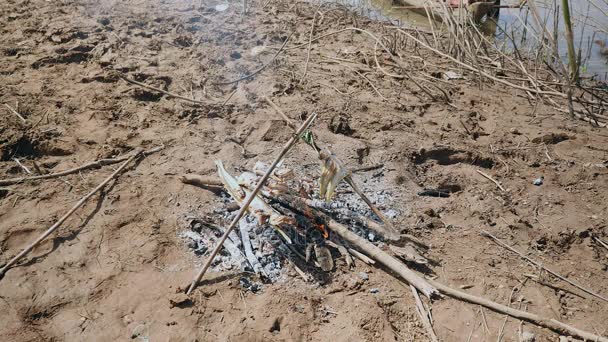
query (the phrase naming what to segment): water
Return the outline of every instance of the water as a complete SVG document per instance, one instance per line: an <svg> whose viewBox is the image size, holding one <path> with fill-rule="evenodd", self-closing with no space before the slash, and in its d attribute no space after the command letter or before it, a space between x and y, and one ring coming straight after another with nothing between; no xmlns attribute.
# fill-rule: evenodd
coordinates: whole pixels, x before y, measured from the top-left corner
<svg viewBox="0 0 608 342"><path fill-rule="evenodd" d="M600 53L601 47L593 41L598 40L605 41L608 47L608 0L570 0L575 46L581 57L581 74L588 77L593 76L600 80L608 81L608 57ZM501 8L497 28L495 24L489 26L496 38L498 44L504 43L508 46L513 46L510 40L505 36L504 32L513 37L519 49L533 53L538 48L538 39L541 35L542 30L537 26L527 5L522 8ZM430 27L428 17L409 10L395 8L392 0L345 0L346 4L353 6L363 14L373 19L390 21L400 25ZM556 5L561 6L561 1L551 0L534 0L542 21L545 22L552 35L557 26L557 43L560 56L567 64L567 47L564 31L562 10L559 6L556 13ZM516 4L519 0L502 0L502 5ZM553 17L557 14L557 20Z"/></svg>
<svg viewBox="0 0 608 342"><path fill-rule="evenodd" d="M593 41L600 40L608 43L608 0L570 0L575 48L581 53L581 74L589 76L596 75L599 80L607 80L608 64L608 56L604 56L600 53L601 47ZM499 26L507 28L508 32L514 31L518 45L524 38L528 39L528 48L533 50L538 41L533 35L539 36L539 30L528 7L520 9L501 9L501 15L499 19ZM557 43L560 56L567 64L567 44L565 38L561 1L557 2L559 7L556 8L556 0L535 0L542 21L546 21L549 31L553 34L557 25L558 34ZM533 30L524 33L526 18L529 25ZM554 19L557 14L557 20Z"/></svg>

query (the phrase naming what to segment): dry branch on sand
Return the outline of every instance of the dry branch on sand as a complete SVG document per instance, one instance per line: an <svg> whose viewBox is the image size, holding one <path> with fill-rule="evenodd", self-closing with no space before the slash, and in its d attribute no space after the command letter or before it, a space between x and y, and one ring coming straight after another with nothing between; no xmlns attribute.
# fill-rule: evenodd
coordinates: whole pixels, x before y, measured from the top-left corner
<svg viewBox="0 0 608 342"><path fill-rule="evenodd" d="M593 291L586 288L552 270L548 268L542 264L528 257L502 241L487 231L483 231L482 236L488 237L500 246L518 255L525 260L542 269L546 271L556 277L581 290L603 301L608 302L608 298L598 294Z"/></svg>
<svg viewBox="0 0 608 342"><path fill-rule="evenodd" d="M108 159L101 159L70 169L53 173L27 177L20 177L0 180L0 186L9 185L39 180L50 179L66 176L71 174L75 174L81 171L119 163L124 161L132 157L132 155L125 155L114 158ZM152 154L159 151L165 147L163 145L155 148L140 152L145 156Z"/></svg>
<svg viewBox="0 0 608 342"><path fill-rule="evenodd" d="M46 231L34 241L8 262L0 270L0 278L14 265L22 258L25 256L57 229L78 209L82 206L94 195L106 186L110 181L119 176L132 161L144 154L143 150L138 149L127 158L122 165L96 187L83 197L65 214L58 220ZM162 148L158 148L148 151L148 154L153 153L160 150Z"/></svg>

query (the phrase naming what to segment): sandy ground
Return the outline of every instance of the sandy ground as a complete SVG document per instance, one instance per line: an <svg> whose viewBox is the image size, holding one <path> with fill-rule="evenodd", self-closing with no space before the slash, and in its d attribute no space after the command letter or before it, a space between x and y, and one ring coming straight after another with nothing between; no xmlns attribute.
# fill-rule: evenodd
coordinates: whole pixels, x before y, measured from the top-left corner
<svg viewBox="0 0 608 342"><path fill-rule="evenodd" d="M426 272L438 280L492 300L563 321L583 329L605 335L608 305L550 277L478 234L485 229L558 272L604 295L608 295L608 251L592 240L593 235L607 242L608 132L568 118L550 107L534 106L524 94L493 84L478 85L475 78L434 82L434 100L411 83L389 78L374 68L374 41L364 34L348 30L313 42L305 79L306 47L316 8L287 1L252 2L246 16L237 2L221 13L208 1L197 11L187 1L4 1L0 9L0 101L18 110L28 122L28 129L4 107L0 110L0 173L3 179L26 175L12 158L17 157L34 172L34 160L43 172L64 170L97 159L166 144L166 149L142 160L105 188L0 281L0 341L120 341L133 339L151 341L427 341L408 286L383 270L358 262L351 271L341 259L325 280L306 283L289 267L287 280L267 286L258 294L243 291L235 273L211 273L186 305L171 305L201 262L178 236L179 218L186 214L207 215L224 204L215 194L179 182L181 173L215 174L214 159L221 159L231 168L251 168L256 160L272 160L289 136L289 129L261 98L267 94L296 121L312 111L320 114L313 131L352 168L384 162L384 168L354 175L361 184L376 178L394 197L381 208L399 212L394 224L432 245L428 256L434 262ZM56 179L12 185L0 191L0 263L6 262L113 171L116 165ZM445 298L430 304L437 334L441 341L496 341L506 317L480 307ZM385 38L395 34L390 28L358 16L338 6L326 6L317 20L314 36L348 27L361 27ZM429 73L445 70L447 62L396 38L394 48L412 69L424 62ZM507 318L503 341L518 341L518 330L534 332L537 341L557 341L556 333ZM286 166L318 172L315 156L300 143L287 158ZM130 78L207 103L195 105L129 84L117 77L116 71ZM242 77L270 60L287 37L286 49L263 72L238 84L213 85ZM421 188L450 187L454 192L450 198L419 197ZM525 278L530 273L566 290L556 290ZM505 192L479 174L478 169L501 182ZM436 88L441 88L452 100L447 105ZM542 187L531 182L544 175ZM369 280L360 279L358 272L368 272Z"/></svg>

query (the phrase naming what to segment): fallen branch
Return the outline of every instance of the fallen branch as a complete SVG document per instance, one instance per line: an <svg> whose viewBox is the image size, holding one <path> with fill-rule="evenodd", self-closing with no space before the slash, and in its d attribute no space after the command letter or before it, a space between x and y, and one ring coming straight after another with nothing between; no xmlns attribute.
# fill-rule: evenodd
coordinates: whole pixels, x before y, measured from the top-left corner
<svg viewBox="0 0 608 342"><path fill-rule="evenodd" d="M512 247L503 242L499 239L493 235L486 231L482 231L482 235L491 239L500 246L517 254L523 259L544 270L556 277L581 290L593 296L606 302L608 302L608 299L576 283L561 275L556 272L551 270L545 266L538 262L526 256L522 253L516 250Z"/></svg>
<svg viewBox="0 0 608 342"><path fill-rule="evenodd" d="M542 285L546 286L556 291L561 291L566 292L583 299L586 299L586 297L580 294L568 289L551 284L542 280L537 276L530 274L523 274L526 278L530 279L539 284Z"/></svg>
<svg viewBox="0 0 608 342"><path fill-rule="evenodd" d="M23 124L27 124L27 123L26 119L22 116L14 109L12 107L5 103L4 105L7 107L10 112L16 116L21 120Z"/></svg>
<svg viewBox="0 0 608 342"><path fill-rule="evenodd" d="M141 149L138 149L115 171L102 182L99 185L86 195L63 216L36 240L14 257L5 265L0 270L0 278L7 272L9 268L26 255L51 234L79 208L86 203L86 201L103 188L108 183L119 175L127 166L131 162L143 153Z"/></svg>
<svg viewBox="0 0 608 342"><path fill-rule="evenodd" d="M219 178L212 176L204 176L193 174L185 174L180 177L180 180L182 183L206 188L211 187L224 187L222 182Z"/></svg>
<svg viewBox="0 0 608 342"><path fill-rule="evenodd" d="M256 187L246 198L237 214L218 243L214 248L206 262L194 279L186 293L189 296L210 266L213 260L219 251L223 243L247 210L249 206L270 176L273 172L277 165L281 162L284 157L300 138L300 136L312 123L316 117L316 113L313 113L301 126L290 140L286 144L258 183Z"/></svg>
<svg viewBox="0 0 608 342"><path fill-rule="evenodd" d="M542 327L550 329L562 335L571 336L590 341L604 342L608 342L608 338L602 337L589 332L584 331L553 319L542 317L538 315L519 310L479 297L459 291L441 283L431 280L426 280L433 286L439 290L443 294L447 296L467 302L480 305L499 313L505 314L515 318L523 320Z"/></svg>
<svg viewBox="0 0 608 342"><path fill-rule="evenodd" d="M144 83L133 80L120 73L117 73L117 76L127 82L147 89L161 93L168 96L198 105L207 105L207 103L183 96L166 91L162 89L151 86Z"/></svg>
<svg viewBox="0 0 608 342"><path fill-rule="evenodd" d="M40 175L36 176L28 177L23 177L0 180L0 186L7 185L11 185L31 181L46 179L56 178L80 172L81 171L94 168L97 168L108 165L116 164L126 160L130 158L127 154L126 155L111 159L102 159L74 168L54 173ZM159 151L164 148L164 146L160 146L140 153L146 156Z"/></svg>
<svg viewBox="0 0 608 342"><path fill-rule="evenodd" d="M501 191L506 192L506 191L499 182L494 179L490 176L479 170L476 170L477 172L485 178L493 182Z"/></svg>

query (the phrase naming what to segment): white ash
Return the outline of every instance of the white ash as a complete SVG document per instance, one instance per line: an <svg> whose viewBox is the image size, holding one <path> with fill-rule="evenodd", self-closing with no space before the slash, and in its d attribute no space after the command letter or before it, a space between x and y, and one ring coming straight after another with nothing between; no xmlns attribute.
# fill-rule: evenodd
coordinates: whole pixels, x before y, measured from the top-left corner
<svg viewBox="0 0 608 342"><path fill-rule="evenodd" d="M211 265L213 271L239 270L247 272L258 273L271 283L279 280L283 274L282 261L284 254L277 253L276 249L282 242L279 236L273 228L266 225L260 227L252 216L247 215L240 220L247 228L253 254L259 263L249 262L245 248L239 235L241 231L237 230L231 232ZM177 234L202 262L206 259L221 237L224 231L220 226L222 222L230 222L234 217L235 213L229 213L225 210L217 210L217 215L212 218L208 217L204 218L194 215L185 215L179 221L182 230Z"/></svg>
<svg viewBox="0 0 608 342"><path fill-rule="evenodd" d="M246 215L239 223L238 229L232 232L212 264L212 271L238 270L259 274L263 279L273 282L286 278L286 270L282 266L285 258L296 258L293 251L283 241L275 229L268 225L260 225L252 215ZM298 175L287 182L291 190L304 189L314 199L315 207L323 208L331 217L348 225L353 232L377 245L383 245L383 237L366 227L357 217L366 217L381 222L362 199L344 181L339 185L331 202L327 203L319 198L317 171L305 166L298 171L306 170L313 177ZM182 228L179 234L201 262L205 260L221 236L228 223L232 221L236 213L227 211L224 205L214 210L211 217L192 215L184 216L179 224ZM394 219L402 215L399 211L389 208L394 205L395 197L392 189L388 188L381 177L371 177L358 184L374 205L390 219ZM233 201L230 196L223 193L220 198L225 205ZM292 245L300 254L306 249L306 245ZM243 242L250 244L251 248L247 249ZM247 234L248 239L242 240L243 234ZM262 167L256 164L256 170ZM277 209L281 206L272 204Z"/></svg>

